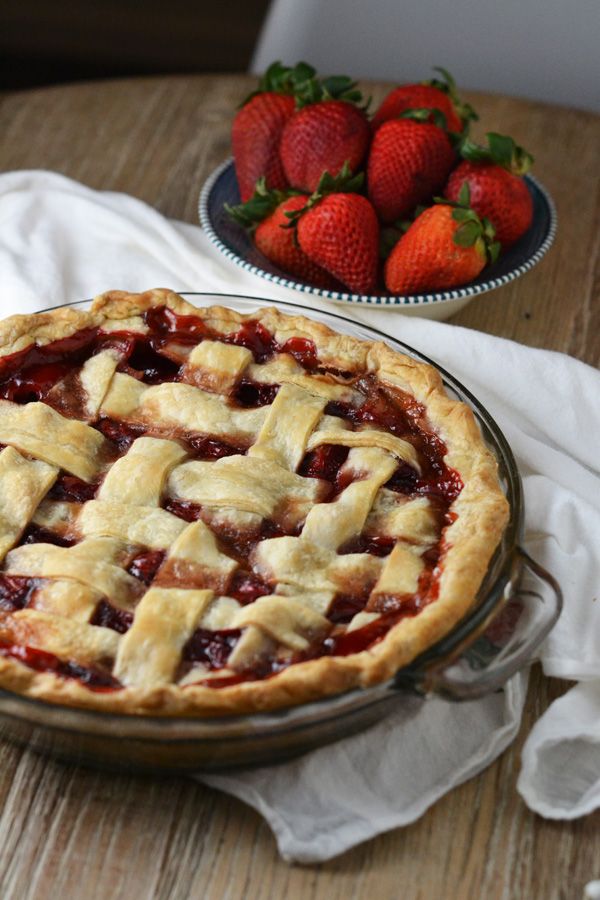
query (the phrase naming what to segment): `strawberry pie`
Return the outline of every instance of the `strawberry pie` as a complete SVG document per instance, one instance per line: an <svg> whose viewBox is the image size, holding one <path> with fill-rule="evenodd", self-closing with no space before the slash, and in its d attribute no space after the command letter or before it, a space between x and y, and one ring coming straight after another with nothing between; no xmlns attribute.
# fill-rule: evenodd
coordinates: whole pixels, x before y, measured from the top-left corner
<svg viewBox="0 0 600 900"><path fill-rule="evenodd" d="M452 629L469 610L507 522L508 508L492 457L468 407L447 395L437 370L378 343L338 334L306 317L290 317L271 307L246 316L223 307L197 308L168 290L136 294L112 291L97 298L88 312L65 308L35 315L14 316L0 323L0 687L50 702L139 715L221 715L290 706L388 679Z"/></svg>

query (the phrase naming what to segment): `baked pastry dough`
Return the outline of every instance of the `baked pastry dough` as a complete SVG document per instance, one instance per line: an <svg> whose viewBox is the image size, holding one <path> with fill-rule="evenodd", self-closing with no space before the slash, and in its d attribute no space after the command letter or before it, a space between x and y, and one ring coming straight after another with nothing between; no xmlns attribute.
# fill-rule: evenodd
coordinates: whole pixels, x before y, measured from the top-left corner
<svg viewBox="0 0 600 900"><path fill-rule="evenodd" d="M0 686L49 701L131 714L214 715L279 708L387 679L447 633L469 610L507 522L508 510L495 465L468 407L446 395L438 371L377 342L363 342L302 317L289 317L270 307L245 316L223 307L197 309L169 290L156 290L137 295L114 291L97 297L88 313L66 309L6 319L0 327Z"/></svg>

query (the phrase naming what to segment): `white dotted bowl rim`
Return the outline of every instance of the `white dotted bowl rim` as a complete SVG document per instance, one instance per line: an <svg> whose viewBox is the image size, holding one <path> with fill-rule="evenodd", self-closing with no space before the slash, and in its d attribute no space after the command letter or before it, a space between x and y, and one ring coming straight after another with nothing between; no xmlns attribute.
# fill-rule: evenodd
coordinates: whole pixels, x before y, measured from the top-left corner
<svg viewBox="0 0 600 900"><path fill-rule="evenodd" d="M557 229L557 214L553 200L547 191L536 178L529 174L525 177L535 186L548 206L549 214L548 231L540 246L529 258L509 272L496 278L474 285L431 294L409 295L363 295L333 291L315 287L269 272L242 258L223 242L215 230L208 212L208 204L211 193L220 176L233 164L233 158L229 157L213 171L206 180L200 192L198 208L200 223L210 241L223 255L246 271L287 288L337 301L352 303L382 306L422 306L456 300L471 298L490 291L513 281L536 266L546 253L554 241Z"/></svg>

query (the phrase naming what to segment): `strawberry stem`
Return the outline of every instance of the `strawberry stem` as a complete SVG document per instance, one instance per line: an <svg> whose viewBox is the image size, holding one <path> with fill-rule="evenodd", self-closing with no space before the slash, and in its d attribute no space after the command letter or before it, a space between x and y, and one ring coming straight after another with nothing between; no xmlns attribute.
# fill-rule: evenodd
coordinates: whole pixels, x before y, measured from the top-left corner
<svg viewBox="0 0 600 900"><path fill-rule="evenodd" d="M357 82L344 75L334 75L323 79L314 77L307 79L296 87L294 92L297 108L324 101L333 100L342 100L358 106L366 111L370 102L370 98L363 104L363 95L357 87Z"/></svg>
<svg viewBox="0 0 600 900"><path fill-rule="evenodd" d="M364 181L364 173L359 171L354 175L351 170L347 159L342 168L338 174L333 176L326 169L322 174L316 189L312 196L314 197L318 195L318 200L330 193L356 193L361 189Z"/></svg>
<svg viewBox="0 0 600 900"><path fill-rule="evenodd" d="M470 162L490 162L498 165L515 175L523 175L529 170L535 158L523 148L516 144L512 137L492 132L486 134L487 146L477 144L465 136L461 141L458 148L459 155Z"/></svg>
<svg viewBox="0 0 600 900"><path fill-rule="evenodd" d="M262 177L257 181L254 195L245 203L234 206L224 204L225 209L232 219L246 229L253 229L276 209L279 204L289 197L301 193L293 190L284 191L266 188L266 178Z"/></svg>
<svg viewBox="0 0 600 900"><path fill-rule="evenodd" d="M349 166L349 162L345 161L343 167L335 177L325 170L322 174L316 189L308 199L306 205L301 209L284 213L290 220L290 227L295 226L302 215L315 206L326 196L333 193L359 193L363 185L364 179L364 172L353 174Z"/></svg>
<svg viewBox="0 0 600 900"><path fill-rule="evenodd" d="M457 114L464 124L466 130L470 121L474 121L479 119L478 114L470 104L462 100L458 93L455 80L448 70L437 65L433 70L439 72L442 76L442 80L436 78L423 82L442 91L448 95L455 109Z"/></svg>
<svg viewBox="0 0 600 900"><path fill-rule="evenodd" d="M436 108L416 108L403 111L398 118L405 118L424 123L428 123L432 120L435 125L447 131L447 122L445 114L440 110Z"/></svg>
<svg viewBox="0 0 600 900"><path fill-rule="evenodd" d="M364 104L362 92L357 88L357 82L345 75L334 75L323 78L318 77L315 69L305 62L300 61L293 67L284 66L280 61L275 61L267 69L261 78L257 89L243 101L242 106L259 93L272 92L294 96L297 108L327 100L343 100L358 106L366 111L370 103L370 97Z"/></svg>
<svg viewBox="0 0 600 900"><path fill-rule="evenodd" d="M316 75L316 70L310 65L304 62L300 61L292 68L284 66L279 60L270 65L259 81L259 91L271 91L292 94L296 86L302 84L311 79Z"/></svg>
<svg viewBox="0 0 600 900"><path fill-rule="evenodd" d="M459 223L459 227L454 231L453 240L458 246L469 247L480 241L490 263L494 263L498 258L501 248L501 244L495 240L495 229L489 219L480 217L470 205L470 189L468 183L464 182L460 189L457 201L452 201L445 198L435 197L433 202L453 208L452 218Z"/></svg>
<svg viewBox="0 0 600 900"><path fill-rule="evenodd" d="M265 92L271 92L294 96L299 92L306 90L306 86L315 79L316 71L313 67L305 62L300 61L293 67L284 66L280 61L274 61L267 69L259 81L258 88L250 93L239 106L243 106L255 96Z"/></svg>

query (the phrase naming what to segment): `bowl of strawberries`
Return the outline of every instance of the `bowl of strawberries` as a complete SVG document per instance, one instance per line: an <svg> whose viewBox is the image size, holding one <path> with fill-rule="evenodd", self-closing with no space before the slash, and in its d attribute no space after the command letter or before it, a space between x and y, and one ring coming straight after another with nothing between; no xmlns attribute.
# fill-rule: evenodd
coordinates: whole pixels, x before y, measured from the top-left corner
<svg viewBox="0 0 600 900"><path fill-rule="evenodd" d="M508 283L531 269L552 245L557 217L550 196L529 172L534 158L508 136L489 131L483 144L474 142L469 135L470 123L478 117L471 106L461 101L451 75L440 68L441 78L395 87L371 116L356 83L346 76L321 77L305 62L289 68L278 62L271 64L257 88L235 113L232 129L232 156L207 179L200 196L200 220L211 241L232 261L255 274L291 289L345 303L367 304L446 319L474 297Z"/></svg>

